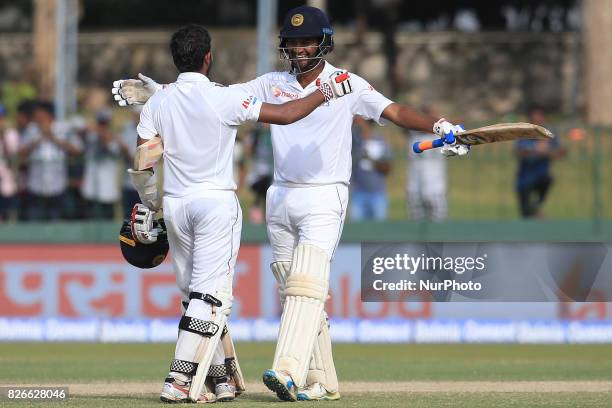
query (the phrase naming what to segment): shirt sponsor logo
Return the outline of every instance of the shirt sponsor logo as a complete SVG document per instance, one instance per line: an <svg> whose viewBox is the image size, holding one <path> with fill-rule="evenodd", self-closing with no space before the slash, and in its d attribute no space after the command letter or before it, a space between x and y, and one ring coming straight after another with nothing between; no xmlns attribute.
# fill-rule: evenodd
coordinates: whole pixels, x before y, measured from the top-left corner
<svg viewBox="0 0 612 408"><path fill-rule="evenodd" d="M247 109L251 104L255 104L257 100L257 98L253 96L249 96L249 97L245 99L242 103L243 108Z"/></svg>
<svg viewBox="0 0 612 408"><path fill-rule="evenodd" d="M275 97L285 97L293 100L294 99L298 99L299 95L296 93L289 92L282 90L278 87L276 86L272 86L272 90L274 94Z"/></svg>

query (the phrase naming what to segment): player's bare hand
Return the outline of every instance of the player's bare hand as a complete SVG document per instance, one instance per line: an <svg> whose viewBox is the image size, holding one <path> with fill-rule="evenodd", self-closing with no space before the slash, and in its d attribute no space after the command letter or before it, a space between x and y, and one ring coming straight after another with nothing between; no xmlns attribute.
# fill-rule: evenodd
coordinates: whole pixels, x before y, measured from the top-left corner
<svg viewBox="0 0 612 408"><path fill-rule="evenodd" d="M135 105L144 104L154 93L163 88L164 87L152 79L140 73L138 75L138 79L130 79L114 81L113 84L112 93L119 106Z"/></svg>
<svg viewBox="0 0 612 408"><path fill-rule="evenodd" d="M336 99L351 93L353 91L350 76L347 70L339 70L331 74L328 80L323 81L318 84L319 90L323 93L326 102L332 99Z"/></svg>
<svg viewBox="0 0 612 408"><path fill-rule="evenodd" d="M153 227L153 219L155 212L151 210L143 204L138 203L133 207L130 225L132 232L132 237L138 242L144 244L151 244L157 241L158 231L157 229Z"/></svg>

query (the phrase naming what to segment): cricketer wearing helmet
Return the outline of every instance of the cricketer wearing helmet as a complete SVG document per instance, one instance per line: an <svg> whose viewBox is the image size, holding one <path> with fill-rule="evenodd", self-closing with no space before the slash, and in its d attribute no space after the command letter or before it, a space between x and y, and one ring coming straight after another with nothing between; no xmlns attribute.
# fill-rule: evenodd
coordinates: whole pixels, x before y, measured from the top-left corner
<svg viewBox="0 0 612 408"><path fill-rule="evenodd" d="M277 345L272 368L264 372L263 382L283 400L334 400L340 398L324 304L328 296L330 264L342 232L348 201L348 188L351 170L351 125L355 114L379 122L384 118L404 128L428 131L444 136L458 132L460 128L445 120L422 114L409 107L392 102L374 89L365 79L351 73L352 93L345 97L318 107L311 115L290 125L271 125L274 160L274 182L267 192L266 212L267 230L273 253L272 271L279 284L279 292L283 307ZM269 103L281 103L301 98L338 70L323 58L333 50L333 30L325 13L314 7L301 6L290 11L284 20L280 35L280 55L291 65L288 71L265 74L249 82L230 86L244 90ZM160 86L141 74L142 82L131 80L120 94L123 103L140 103ZM458 144L449 144L440 149L446 156L467 154L468 147Z"/></svg>

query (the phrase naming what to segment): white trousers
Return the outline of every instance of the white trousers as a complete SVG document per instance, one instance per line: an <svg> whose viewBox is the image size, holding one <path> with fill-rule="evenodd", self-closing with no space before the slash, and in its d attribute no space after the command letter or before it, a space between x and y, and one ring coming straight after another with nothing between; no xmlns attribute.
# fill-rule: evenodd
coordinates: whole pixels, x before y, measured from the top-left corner
<svg viewBox="0 0 612 408"><path fill-rule="evenodd" d="M167 227L170 252L176 277L176 281L184 300L188 302L188 294L194 291L214 295L223 279L232 279L239 248L242 223L242 212L235 192L227 190L205 190L191 195L180 197L164 197L164 219Z"/></svg>
<svg viewBox="0 0 612 408"><path fill-rule="evenodd" d="M292 260L294 250L298 244L312 244L326 251L331 260L332 259L341 235L346 214L349 193L346 185L340 184L300 187L288 187L284 185L273 184L267 191L266 206L266 216L268 236L273 250L273 262Z"/></svg>

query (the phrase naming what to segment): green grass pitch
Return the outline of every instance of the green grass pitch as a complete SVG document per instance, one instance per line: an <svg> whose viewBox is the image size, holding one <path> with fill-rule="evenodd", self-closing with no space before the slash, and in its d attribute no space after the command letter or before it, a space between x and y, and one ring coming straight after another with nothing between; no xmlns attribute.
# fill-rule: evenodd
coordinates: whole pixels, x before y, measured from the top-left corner
<svg viewBox="0 0 612 408"><path fill-rule="evenodd" d="M609 383L612 379L612 345L379 345L339 344L334 346L335 359L341 384L342 401L319 403L335 407L586 407L612 407L612 394ZM113 384L135 382L161 384L173 353L173 344L90 344L68 343L48 344L26 343L22 344L0 344L0 384L61 384L92 383L92 389L100 389L100 395L74 395L68 402L14 403L0 400L0 406L82 407L160 406L157 393L126 395L124 391L113 392ZM271 364L273 353L273 343L237 343L237 348L247 383L257 383L263 370ZM502 392L490 386L491 382L521 384L533 380L547 384L561 381L608 384L603 390L586 392L569 388L561 392L512 392ZM245 394L230 406L259 407L283 404L277 401L272 393L256 390ZM444 383L449 382L480 382L490 384L477 392L444 391ZM442 384L435 392L410 391L410 383ZM383 387L390 382L407 382L407 391L386 392ZM349 386L358 382L368 382L367 386L360 390ZM351 391L342 391L343 385Z"/></svg>

